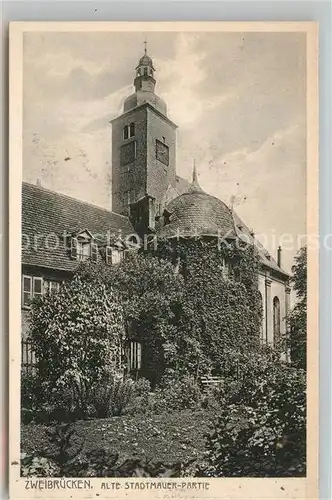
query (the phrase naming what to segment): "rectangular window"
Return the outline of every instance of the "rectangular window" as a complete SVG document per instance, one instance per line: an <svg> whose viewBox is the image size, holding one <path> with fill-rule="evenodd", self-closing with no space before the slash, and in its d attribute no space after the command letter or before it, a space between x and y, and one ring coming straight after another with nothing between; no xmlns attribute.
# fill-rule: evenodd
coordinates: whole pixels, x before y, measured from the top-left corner
<svg viewBox="0 0 332 500"><path fill-rule="evenodd" d="M129 345L128 354L128 367L130 371L133 370L137 370L141 369L142 351L141 343L135 341L131 341Z"/></svg>
<svg viewBox="0 0 332 500"><path fill-rule="evenodd" d="M153 230L155 229L155 200L150 198L149 199L149 228Z"/></svg>
<svg viewBox="0 0 332 500"><path fill-rule="evenodd" d="M119 248L107 246L109 247L106 247L106 263L109 265L114 265L118 264L122 261L124 253L123 250L121 250L117 249Z"/></svg>
<svg viewBox="0 0 332 500"><path fill-rule="evenodd" d="M22 296L22 300L23 306L29 306L30 302L32 298L32 277L28 276L23 276Z"/></svg>
<svg viewBox="0 0 332 500"><path fill-rule="evenodd" d="M37 277L33 277L33 297L35 298L42 295L43 293L43 278Z"/></svg>
<svg viewBox="0 0 332 500"><path fill-rule="evenodd" d="M71 257L76 260L78 257L78 239L74 237L72 237L71 240Z"/></svg>
<svg viewBox="0 0 332 500"><path fill-rule="evenodd" d="M129 128L129 136L130 138L135 136L135 123L130 123Z"/></svg>
<svg viewBox="0 0 332 500"><path fill-rule="evenodd" d="M44 290L45 292L49 292L50 294L59 292L60 287L60 283L59 281L51 280L46 280L48 281L44 281Z"/></svg>
<svg viewBox="0 0 332 500"><path fill-rule="evenodd" d="M135 123L133 122L128 125L125 126L123 130L123 139L126 140L135 136Z"/></svg>
<svg viewBox="0 0 332 500"><path fill-rule="evenodd" d="M44 290L43 289L43 277L35 277L23 275L22 278L22 303L23 307L29 307L32 299L43 295Z"/></svg>
<svg viewBox="0 0 332 500"><path fill-rule="evenodd" d="M98 245L93 243L91 243L91 259L93 262L97 262L98 258Z"/></svg>

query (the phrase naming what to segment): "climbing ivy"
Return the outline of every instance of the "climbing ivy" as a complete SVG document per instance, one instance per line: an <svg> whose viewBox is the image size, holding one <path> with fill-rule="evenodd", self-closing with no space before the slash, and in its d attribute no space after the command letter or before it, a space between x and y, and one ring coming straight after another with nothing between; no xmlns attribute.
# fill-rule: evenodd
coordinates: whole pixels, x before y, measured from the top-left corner
<svg viewBox="0 0 332 500"><path fill-rule="evenodd" d="M258 289L258 278L259 260L253 247L241 247L236 241L221 244L215 239L196 238L176 241L159 240L158 245L138 252L129 252L125 260L116 266L107 266L103 262L83 264L77 273L82 280L97 282L119 297L123 310L124 319L127 326L127 336L143 343L143 375L154 384L159 382L166 368L179 374L188 374L197 377L212 371L216 374L234 373L241 362L241 354L258 347L262 312Z"/></svg>
<svg viewBox="0 0 332 500"><path fill-rule="evenodd" d="M236 370L241 353L258 348L262 312L259 298L258 283L259 259L254 247L242 246L236 241L220 244L217 239L198 238L174 241L158 240L158 247L152 250L159 258L170 259L184 278L182 315L178 325L178 348L173 359L173 365L176 369L201 375L212 370L217 374Z"/></svg>

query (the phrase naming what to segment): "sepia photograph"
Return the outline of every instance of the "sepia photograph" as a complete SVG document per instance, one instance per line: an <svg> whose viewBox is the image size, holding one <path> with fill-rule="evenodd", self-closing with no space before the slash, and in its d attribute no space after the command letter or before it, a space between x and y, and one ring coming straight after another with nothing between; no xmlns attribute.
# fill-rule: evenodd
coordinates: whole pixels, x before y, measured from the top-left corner
<svg viewBox="0 0 332 500"><path fill-rule="evenodd" d="M221 23L119 23L101 24L13 23L11 47L11 289L11 419L12 479L23 488L22 498L52 498L73 495L129 496L219 498L216 479L271 479L274 497L306 497L309 476L316 481L318 397L316 383L318 338L316 277L317 227L316 32L315 23ZM285 487L292 478L295 490Z"/></svg>

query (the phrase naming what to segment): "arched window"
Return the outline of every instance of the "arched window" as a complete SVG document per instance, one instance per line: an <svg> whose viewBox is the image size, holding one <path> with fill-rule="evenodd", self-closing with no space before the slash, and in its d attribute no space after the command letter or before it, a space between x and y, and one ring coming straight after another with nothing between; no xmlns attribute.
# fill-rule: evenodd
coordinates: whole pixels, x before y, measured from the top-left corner
<svg viewBox="0 0 332 500"><path fill-rule="evenodd" d="M123 139L125 140L127 139L135 136L135 123L133 122L128 125L125 126L123 130Z"/></svg>
<svg viewBox="0 0 332 500"><path fill-rule="evenodd" d="M279 340L280 336L280 302L278 297L274 297L273 302L273 338L275 343Z"/></svg>
<svg viewBox="0 0 332 500"><path fill-rule="evenodd" d="M145 67L144 70L144 76L148 76L148 68Z"/></svg>

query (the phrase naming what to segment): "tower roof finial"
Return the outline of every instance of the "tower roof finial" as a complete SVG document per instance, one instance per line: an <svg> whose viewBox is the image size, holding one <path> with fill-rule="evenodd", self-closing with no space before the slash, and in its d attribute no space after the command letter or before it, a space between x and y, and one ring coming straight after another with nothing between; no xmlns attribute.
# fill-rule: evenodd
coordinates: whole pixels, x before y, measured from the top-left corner
<svg viewBox="0 0 332 500"><path fill-rule="evenodd" d="M193 177L192 182L197 184L198 182L197 172L196 165L196 159L194 159L193 162Z"/></svg>
<svg viewBox="0 0 332 500"><path fill-rule="evenodd" d="M147 42L146 37L144 41L145 48L144 49L144 53L147 54Z"/></svg>
<svg viewBox="0 0 332 500"><path fill-rule="evenodd" d="M194 158L193 165L193 174L192 181L191 185L189 189L189 192L204 192L200 186L198 180L197 170L196 165L196 161Z"/></svg>

